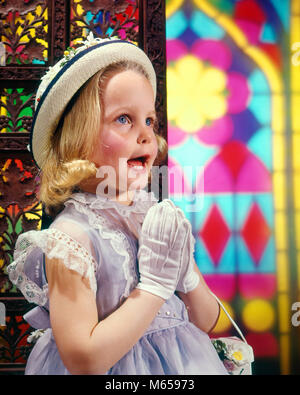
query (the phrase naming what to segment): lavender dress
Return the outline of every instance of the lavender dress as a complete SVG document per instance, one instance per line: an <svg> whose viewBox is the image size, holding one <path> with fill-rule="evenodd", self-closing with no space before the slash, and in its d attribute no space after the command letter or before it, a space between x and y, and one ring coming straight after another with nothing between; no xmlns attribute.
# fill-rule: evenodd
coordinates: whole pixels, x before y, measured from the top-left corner
<svg viewBox="0 0 300 395"><path fill-rule="evenodd" d="M8 267L9 278L21 291L29 302L38 305L23 317L33 328L46 329L44 333L37 341L28 359L25 374L60 375L70 374L62 362L53 336L49 318L49 309L44 262L45 253L49 258L59 258L63 264L87 278L94 293L100 321L117 309L135 287L138 281L137 251L138 247L138 237L146 211L158 201L153 194L142 190L136 192L133 204L129 207L89 193L74 193L65 203L64 210L55 218L48 230L32 231L21 234L17 241L14 254L14 260ZM184 303L175 294L166 301L145 333L127 354L105 373L111 375L220 374L227 374L208 336L189 321Z"/></svg>

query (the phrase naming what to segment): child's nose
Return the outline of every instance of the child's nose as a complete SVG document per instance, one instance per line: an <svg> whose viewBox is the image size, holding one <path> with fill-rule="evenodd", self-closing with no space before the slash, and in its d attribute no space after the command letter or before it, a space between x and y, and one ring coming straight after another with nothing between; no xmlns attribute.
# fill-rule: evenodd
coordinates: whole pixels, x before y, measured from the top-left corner
<svg viewBox="0 0 300 395"><path fill-rule="evenodd" d="M138 137L137 142L140 144L150 143L152 140L152 132L149 131L149 128L142 128L142 130L140 130L140 133Z"/></svg>

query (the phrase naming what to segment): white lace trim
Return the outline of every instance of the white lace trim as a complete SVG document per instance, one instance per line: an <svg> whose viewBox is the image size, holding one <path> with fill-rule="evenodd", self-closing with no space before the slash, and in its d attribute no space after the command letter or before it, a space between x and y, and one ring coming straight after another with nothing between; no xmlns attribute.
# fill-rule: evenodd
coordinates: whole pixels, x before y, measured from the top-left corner
<svg viewBox="0 0 300 395"><path fill-rule="evenodd" d="M122 267L126 281L126 286L123 294L120 299L128 297L131 291L136 285L139 282L135 268L135 259L129 241L123 232L118 229L113 229L111 223L103 216L91 209L91 206L87 206L83 200L82 202L72 199L67 200L64 205L73 204L75 208L78 212L86 215L91 226L99 231L101 238L110 240L110 242L112 247L117 254L125 258Z"/></svg>
<svg viewBox="0 0 300 395"><path fill-rule="evenodd" d="M146 214L149 208L158 201L153 192L149 192L149 193L144 190L136 190L134 196L132 206L124 205L116 201L111 200L104 196L98 194L94 194L86 192L82 192L71 194L70 198L75 200L83 204L88 205L91 209L95 210L100 209L107 209L114 208L121 216L125 217L129 217L131 213L142 214Z"/></svg>
<svg viewBox="0 0 300 395"><path fill-rule="evenodd" d="M86 249L75 240L65 233L55 228L51 228L43 231L29 231L20 235L17 240L14 253L14 261L6 268L11 282L18 287L28 301L42 306L46 304L48 300L48 283L41 288L33 281L27 277L24 271L24 266L27 258L32 251L38 247L46 254L49 259L54 258L60 259L65 266L71 270L73 270L89 280L90 286L95 295L97 290L96 278L95 274L97 265L94 259Z"/></svg>

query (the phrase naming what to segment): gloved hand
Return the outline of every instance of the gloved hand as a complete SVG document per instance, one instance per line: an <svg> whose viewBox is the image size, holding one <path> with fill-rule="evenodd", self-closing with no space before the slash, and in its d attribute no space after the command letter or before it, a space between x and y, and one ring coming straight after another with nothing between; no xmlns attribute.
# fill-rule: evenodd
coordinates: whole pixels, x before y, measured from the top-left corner
<svg viewBox="0 0 300 395"><path fill-rule="evenodd" d="M188 221L183 221L182 217L177 215L177 210L168 203L165 198L165 200L153 206L148 210L143 223L139 241L138 259L139 265L140 281L136 287L166 299L170 298L173 294L176 288L183 259L184 247L187 243L188 235Z"/></svg>
<svg viewBox="0 0 300 395"><path fill-rule="evenodd" d="M183 247L184 249L182 256L183 261L180 265L179 280L175 290L185 293L189 292L196 288L200 280L199 276L194 270L194 253L195 239L192 233L192 228L190 222L186 218L183 211L180 208L176 207L172 201L166 198L166 203L170 205L174 209L176 209L177 215L182 224L184 224L184 228L186 229L188 234Z"/></svg>

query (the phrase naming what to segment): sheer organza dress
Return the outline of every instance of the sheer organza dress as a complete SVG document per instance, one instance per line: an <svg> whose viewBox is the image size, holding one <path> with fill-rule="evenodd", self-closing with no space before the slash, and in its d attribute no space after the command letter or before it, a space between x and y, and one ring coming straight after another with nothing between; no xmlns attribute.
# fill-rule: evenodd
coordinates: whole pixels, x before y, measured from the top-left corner
<svg viewBox="0 0 300 395"><path fill-rule="evenodd" d="M52 332L49 316L48 290L44 264L45 256L60 259L62 264L86 277L94 293L100 321L116 310L135 287L138 281L138 265L137 261L138 237L146 212L157 200L154 195L143 190L139 190L135 192L133 205L126 206L91 193L81 192L75 193L64 203L65 207L46 230L31 231L21 234L17 240L14 255L14 260L8 267L9 278L21 291L27 300L38 305L23 317L35 329L45 329L44 334L39 337L30 354L27 364L25 374L58 375L70 374L61 360ZM145 333L128 353L121 358L106 374L111 375L143 375L228 374L211 343L209 336L189 321L187 311L183 302L175 294L166 301Z"/></svg>

